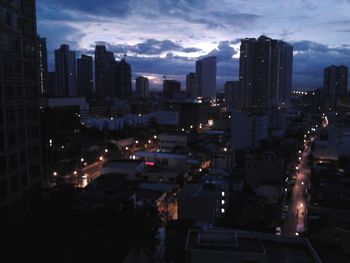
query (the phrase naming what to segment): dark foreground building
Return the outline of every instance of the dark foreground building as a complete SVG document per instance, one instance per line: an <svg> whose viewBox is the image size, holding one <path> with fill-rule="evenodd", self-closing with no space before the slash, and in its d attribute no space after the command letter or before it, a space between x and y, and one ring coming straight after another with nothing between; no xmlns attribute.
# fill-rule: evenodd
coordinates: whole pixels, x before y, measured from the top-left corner
<svg viewBox="0 0 350 263"><path fill-rule="evenodd" d="M40 186L41 178L40 122L39 117L39 79L38 68L35 0L17 1L8 1L0 0L0 32L1 36L0 49L0 152L0 216L1 220L11 215L17 215L24 211L28 210L31 190Z"/></svg>

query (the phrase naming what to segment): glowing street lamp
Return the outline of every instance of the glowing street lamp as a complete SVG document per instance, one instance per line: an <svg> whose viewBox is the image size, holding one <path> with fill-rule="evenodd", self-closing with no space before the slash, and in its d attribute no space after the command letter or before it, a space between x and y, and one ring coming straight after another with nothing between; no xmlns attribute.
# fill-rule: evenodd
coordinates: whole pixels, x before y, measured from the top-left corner
<svg viewBox="0 0 350 263"><path fill-rule="evenodd" d="M84 162L84 158L79 159L82 161L80 162Z"/></svg>
<svg viewBox="0 0 350 263"><path fill-rule="evenodd" d="M57 176L58 175L57 172L53 172L53 176Z"/></svg>
<svg viewBox="0 0 350 263"><path fill-rule="evenodd" d="M104 153L108 153L108 149L103 150L106 152Z"/></svg>

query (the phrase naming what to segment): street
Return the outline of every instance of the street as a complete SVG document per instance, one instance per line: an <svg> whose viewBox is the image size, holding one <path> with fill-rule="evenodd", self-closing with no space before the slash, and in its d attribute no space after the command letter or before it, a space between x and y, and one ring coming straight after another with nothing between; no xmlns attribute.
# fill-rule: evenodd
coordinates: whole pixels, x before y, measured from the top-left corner
<svg viewBox="0 0 350 263"><path fill-rule="evenodd" d="M295 184L292 191L290 204L287 216L282 232L284 236L295 236L300 234L297 232L303 232L306 226L306 218L308 207L308 195L305 193L309 184L309 178L311 171L307 163L308 161L308 157L311 151L309 147L306 145L304 150L300 156L301 158L298 171L296 173Z"/></svg>

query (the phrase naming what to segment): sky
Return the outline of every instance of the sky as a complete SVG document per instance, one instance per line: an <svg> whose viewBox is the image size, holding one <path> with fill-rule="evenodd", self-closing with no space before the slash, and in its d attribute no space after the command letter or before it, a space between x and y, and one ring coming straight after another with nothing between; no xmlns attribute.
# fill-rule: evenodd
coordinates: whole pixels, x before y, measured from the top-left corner
<svg viewBox="0 0 350 263"><path fill-rule="evenodd" d="M322 86L324 67L334 64L350 66L350 0L184 0L37 0L38 35L47 39L49 62L49 69L54 71L54 50L62 44L69 44L72 50L77 50L77 55L84 54L93 55L95 45L103 43L120 59L126 52L127 61L131 64L134 78L139 75L147 76L150 80L151 89L160 89L164 74L169 79L176 79L184 82L187 73L195 71L195 61L199 58L211 55L217 56L218 65L218 89L222 89L225 80L238 80L239 62L239 47L241 38L250 37L256 38L262 35L289 42L294 46L293 85L294 90L309 90Z"/></svg>

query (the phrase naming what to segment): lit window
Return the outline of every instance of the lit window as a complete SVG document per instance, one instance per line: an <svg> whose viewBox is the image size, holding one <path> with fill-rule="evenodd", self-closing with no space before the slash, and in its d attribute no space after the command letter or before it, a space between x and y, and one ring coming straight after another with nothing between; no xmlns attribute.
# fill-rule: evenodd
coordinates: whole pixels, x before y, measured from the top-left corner
<svg viewBox="0 0 350 263"><path fill-rule="evenodd" d="M225 204L225 200L221 200L221 204L224 205Z"/></svg>
<svg viewBox="0 0 350 263"><path fill-rule="evenodd" d="M225 213L225 209L223 207L221 210L221 213Z"/></svg>
<svg viewBox="0 0 350 263"><path fill-rule="evenodd" d="M221 194L223 195L221 196L225 196L225 192L223 190Z"/></svg>

